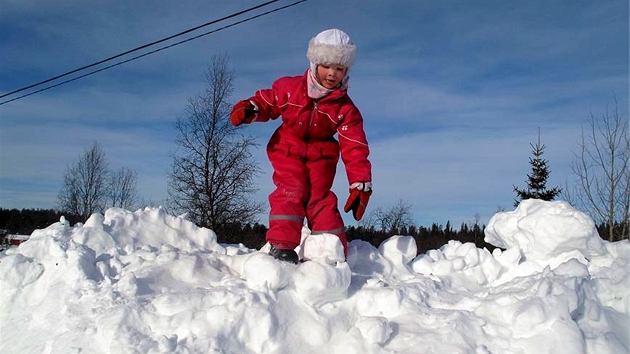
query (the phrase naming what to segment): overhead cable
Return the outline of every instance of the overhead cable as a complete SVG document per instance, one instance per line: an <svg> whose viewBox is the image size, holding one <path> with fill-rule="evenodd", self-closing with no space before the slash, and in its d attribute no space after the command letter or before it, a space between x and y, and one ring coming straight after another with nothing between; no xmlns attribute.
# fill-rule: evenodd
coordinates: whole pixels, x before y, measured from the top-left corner
<svg viewBox="0 0 630 354"><path fill-rule="evenodd" d="M167 37L124 52L82 67L34 84L18 89L0 96L2 98L32 88L39 86L72 74L104 63L169 40L189 33L210 25L227 20L266 6L281 0L273 0L235 13ZM143 54L91 72L64 81L14 98L6 101L0 102L1 105L32 95L82 78L140 58L193 40L219 31L287 8L309 0L302 0L280 7L234 23L190 38Z"/></svg>

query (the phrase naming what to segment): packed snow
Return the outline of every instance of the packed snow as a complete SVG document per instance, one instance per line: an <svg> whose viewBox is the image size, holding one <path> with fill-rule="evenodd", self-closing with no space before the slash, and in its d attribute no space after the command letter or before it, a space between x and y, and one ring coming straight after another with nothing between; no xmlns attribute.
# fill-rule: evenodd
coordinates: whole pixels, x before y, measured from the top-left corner
<svg viewBox="0 0 630 354"><path fill-rule="evenodd" d="M629 273L630 244L627 240L613 243L601 240L591 219L565 202L525 200L515 210L494 215L486 227L486 241L503 249L478 249L474 244L452 241L438 249L418 255L413 237L393 236L376 248L360 239L350 242L347 262L342 262L343 254L339 243L333 235L311 235L305 228L299 254L308 261L295 265L276 261L266 254L266 247L255 251L240 245L219 244L213 231L198 227L183 218L169 215L161 208L149 208L132 212L116 208L93 216L84 224L70 225L63 219L43 230L34 231L29 240L0 257L0 353L338 353L349 354L380 353L593 353L627 353L629 348Z"/></svg>

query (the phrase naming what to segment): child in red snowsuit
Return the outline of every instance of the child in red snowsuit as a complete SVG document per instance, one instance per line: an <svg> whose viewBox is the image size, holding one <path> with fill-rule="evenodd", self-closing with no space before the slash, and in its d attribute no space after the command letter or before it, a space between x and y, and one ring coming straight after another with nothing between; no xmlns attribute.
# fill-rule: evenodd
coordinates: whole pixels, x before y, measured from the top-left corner
<svg viewBox="0 0 630 354"><path fill-rule="evenodd" d="M372 191L371 163L368 159L369 151L361 114L348 95L348 71L356 56L356 47L345 32L337 29L330 29L320 33L309 42L307 56L311 65L302 76L283 77L275 81L270 89L260 90L247 100L240 101L233 107L230 117L232 124L237 126L244 123L263 122L282 116L282 123L272 136L267 146L267 154L274 170L273 179L276 189L269 196L270 207L269 226L266 238L271 245L270 254L277 259L297 263L299 258L294 250L300 243L304 217L312 234L328 233L338 235L347 256L347 243L344 224L337 206L337 197L331 190L340 154L345 166L350 187L350 195L343 209L347 212L352 210L355 219L360 221ZM338 134L338 141L333 135Z"/></svg>

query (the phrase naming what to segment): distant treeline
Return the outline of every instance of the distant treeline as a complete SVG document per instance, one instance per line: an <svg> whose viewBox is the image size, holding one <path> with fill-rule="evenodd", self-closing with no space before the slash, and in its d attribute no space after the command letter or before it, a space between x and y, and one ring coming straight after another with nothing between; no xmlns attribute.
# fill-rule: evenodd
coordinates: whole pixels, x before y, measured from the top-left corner
<svg viewBox="0 0 630 354"><path fill-rule="evenodd" d="M71 215L50 209L24 209L20 210L16 209L8 209L0 208L0 229L6 230L10 234L15 234L30 235L34 230L46 228L52 224L59 221L62 216L72 224L79 222L83 222L82 217L77 215Z"/></svg>
<svg viewBox="0 0 630 354"><path fill-rule="evenodd" d="M418 253L423 253L432 249L437 249L452 240L457 240L463 243L472 242L479 248L486 248L491 251L496 247L484 242L484 233L485 225L480 226L475 224L471 227L464 223L457 229L452 228L448 221L445 226L435 223L428 227L421 226L417 227L413 226L396 230L381 231L369 228L351 226L347 228L346 234L349 241L359 239L366 241L377 247L386 239L394 235L412 236L416 241L418 248ZM0 208L0 228L11 234L19 234L30 235L35 229L43 229L60 220L62 215L73 225L79 222L85 222L81 216L64 213L55 210L39 209L8 209ZM266 226L258 223L251 225L231 224L223 226L214 230L220 243L242 244L249 248L260 249L265 243ZM605 235L606 225L601 225L598 229L600 235Z"/></svg>
<svg viewBox="0 0 630 354"><path fill-rule="evenodd" d="M351 226L347 228L347 236L348 240L360 239L368 242L377 247L386 239L394 235L404 235L413 236L417 242L419 254L431 249L437 249L451 240L458 240L462 242L474 242L479 248L487 247L490 251L493 247L483 242L483 227L475 225L471 228L466 224L462 224L459 230L454 230L447 221L446 227L435 223L430 227L411 227L398 230L391 230L387 232ZM8 209L0 208L0 229L4 229L10 234L21 234L30 235L35 229L43 229L60 220L62 216L73 225L79 222L85 222L81 216L64 213L49 209ZM258 223L251 225L231 224L223 226L214 230L217 235L219 242L235 244L241 243L249 248L260 249L265 243L266 226Z"/></svg>
<svg viewBox="0 0 630 354"><path fill-rule="evenodd" d="M495 247L484 242L484 232L485 226L474 225L470 227L466 224L462 224L459 229L453 229L448 221L446 226L434 223L429 227L420 226L416 227L413 226L399 230L389 230L388 232L351 226L346 230L347 234L348 240L360 239L368 242L377 247L386 239L394 235L412 236L415 240L418 248L418 253L423 253L432 249L438 249L452 240L456 240L465 243L472 242L479 248L486 248L491 252Z"/></svg>
<svg viewBox="0 0 630 354"><path fill-rule="evenodd" d="M444 225L434 223L430 227L418 226L412 226L398 230L379 231L372 228L357 227L353 226L347 227L346 234L349 241L359 239L368 242L377 248L385 239L395 235L411 236L415 239L418 249L418 253L423 253L429 250L438 249L453 239L465 243L473 243L479 248L486 248L490 251L498 248L484 241L484 235L485 225L475 225L470 226L463 222L459 229L455 229L450 226L450 221ZM266 226L261 224L247 225L233 224L214 230L217 235L219 242L224 243L236 244L241 243L250 248L260 249L265 243ZM603 224L597 227L599 235L607 235L607 226Z"/></svg>

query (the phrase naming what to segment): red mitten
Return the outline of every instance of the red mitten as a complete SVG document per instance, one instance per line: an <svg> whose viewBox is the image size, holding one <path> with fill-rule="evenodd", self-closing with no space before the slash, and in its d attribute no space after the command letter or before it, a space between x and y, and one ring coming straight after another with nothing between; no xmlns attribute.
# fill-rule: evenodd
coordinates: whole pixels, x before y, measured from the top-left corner
<svg viewBox="0 0 630 354"><path fill-rule="evenodd" d="M348 212L352 209L354 220L360 221L364 214L370 197L372 193L371 187L371 183L367 182L368 183L360 183L360 186L356 186L355 187L356 183L351 186L350 190L350 194L346 203L344 207L344 212Z"/></svg>
<svg viewBox="0 0 630 354"><path fill-rule="evenodd" d="M255 116L256 112L254 105L248 100L242 100L235 104L230 114L230 121L234 126L238 126L244 123L251 123L251 122Z"/></svg>

